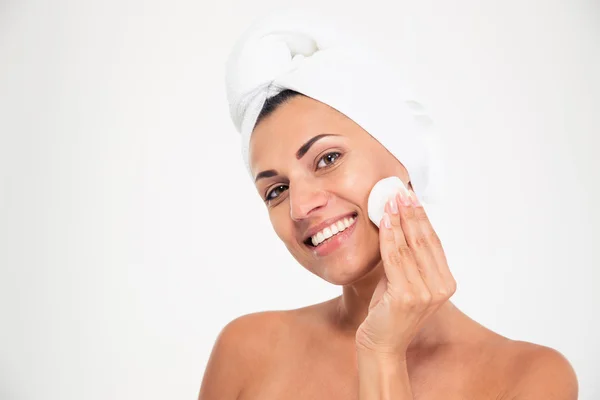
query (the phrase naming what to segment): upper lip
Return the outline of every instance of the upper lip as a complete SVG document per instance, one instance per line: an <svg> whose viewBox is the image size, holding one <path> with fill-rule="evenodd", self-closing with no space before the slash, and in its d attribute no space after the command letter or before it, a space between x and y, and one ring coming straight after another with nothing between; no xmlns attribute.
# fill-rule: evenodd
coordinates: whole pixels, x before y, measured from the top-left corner
<svg viewBox="0 0 600 400"><path fill-rule="evenodd" d="M327 219L322 222L311 227L305 232L304 237L304 241L306 241L316 234L321 231L325 228L328 227L334 223L345 218L349 218L356 214L355 212L351 212L342 215Z"/></svg>

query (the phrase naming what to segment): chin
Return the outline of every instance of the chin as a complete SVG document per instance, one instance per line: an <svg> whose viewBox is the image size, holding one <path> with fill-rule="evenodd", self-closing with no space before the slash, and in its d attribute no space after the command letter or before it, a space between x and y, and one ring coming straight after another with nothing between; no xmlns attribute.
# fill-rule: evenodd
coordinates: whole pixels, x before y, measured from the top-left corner
<svg viewBox="0 0 600 400"><path fill-rule="evenodd" d="M311 270L315 274L329 283L340 286L351 284L365 277L376 268L378 263L377 261L373 262L366 261L364 262L338 262L322 266L319 266Z"/></svg>

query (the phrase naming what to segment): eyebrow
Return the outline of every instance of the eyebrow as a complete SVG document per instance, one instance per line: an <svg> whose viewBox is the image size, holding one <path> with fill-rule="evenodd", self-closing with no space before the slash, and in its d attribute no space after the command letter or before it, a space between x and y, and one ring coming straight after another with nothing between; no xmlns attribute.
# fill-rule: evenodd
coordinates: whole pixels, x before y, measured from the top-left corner
<svg viewBox="0 0 600 400"><path fill-rule="evenodd" d="M329 136L341 136L337 134L320 134L313 137L300 147L296 153L296 159L300 160L310 149L312 145L322 138ZM278 171L272 169L266 170L258 173L255 179L255 183L260 179L271 177L278 175Z"/></svg>

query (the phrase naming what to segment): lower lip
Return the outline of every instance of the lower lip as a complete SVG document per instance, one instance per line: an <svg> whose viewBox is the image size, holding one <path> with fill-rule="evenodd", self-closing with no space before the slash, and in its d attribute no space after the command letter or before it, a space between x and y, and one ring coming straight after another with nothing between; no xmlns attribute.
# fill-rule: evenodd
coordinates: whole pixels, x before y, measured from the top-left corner
<svg viewBox="0 0 600 400"><path fill-rule="evenodd" d="M353 232L358 222L356 218L351 226L347 228L342 232L333 236L326 241L322 243L317 247L312 247L313 254L320 256L325 256L331 253L339 248L350 236Z"/></svg>

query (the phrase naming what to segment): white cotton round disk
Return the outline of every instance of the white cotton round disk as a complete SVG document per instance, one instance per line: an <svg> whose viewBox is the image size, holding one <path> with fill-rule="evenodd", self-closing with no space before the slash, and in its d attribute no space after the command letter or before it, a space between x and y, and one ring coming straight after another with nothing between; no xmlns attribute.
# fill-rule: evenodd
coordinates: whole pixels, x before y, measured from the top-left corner
<svg viewBox="0 0 600 400"><path fill-rule="evenodd" d="M401 179L395 176L390 176L392 177L385 178L377 182L371 190L368 200L368 214L371 221L378 227L383 216L385 208L385 204L388 200L402 189L407 190Z"/></svg>

